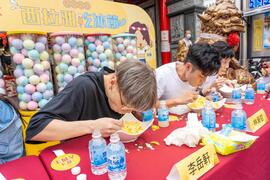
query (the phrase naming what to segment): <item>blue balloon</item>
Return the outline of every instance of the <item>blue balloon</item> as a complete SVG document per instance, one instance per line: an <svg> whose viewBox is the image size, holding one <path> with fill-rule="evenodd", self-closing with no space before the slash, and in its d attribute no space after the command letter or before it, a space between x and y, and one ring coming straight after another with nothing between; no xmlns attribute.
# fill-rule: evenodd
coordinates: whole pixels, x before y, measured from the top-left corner
<svg viewBox="0 0 270 180"><path fill-rule="evenodd" d="M46 85L47 90L52 90L53 88L53 84L50 82L49 81Z"/></svg>
<svg viewBox="0 0 270 180"><path fill-rule="evenodd" d="M100 40L104 42L107 41L108 41L108 36L100 36Z"/></svg>
<svg viewBox="0 0 270 180"><path fill-rule="evenodd" d="M69 45L73 47L77 45L77 39L74 37L70 37L68 40Z"/></svg>
<svg viewBox="0 0 270 180"><path fill-rule="evenodd" d="M40 108L43 108L49 101L45 99L41 99L43 100L40 100L38 104Z"/></svg>
<svg viewBox="0 0 270 180"><path fill-rule="evenodd" d="M39 102L42 98L43 97L41 93L40 92L36 92L32 94L32 99L37 102Z"/></svg>
<svg viewBox="0 0 270 180"><path fill-rule="evenodd" d="M89 50L93 52L94 51L96 50L96 45L94 44L89 44L88 47Z"/></svg>
<svg viewBox="0 0 270 180"><path fill-rule="evenodd" d="M21 94L25 92L24 89L24 87L22 86L17 86L17 93Z"/></svg>
<svg viewBox="0 0 270 180"><path fill-rule="evenodd" d="M108 61L105 61L101 62L101 67L106 67L104 66L108 67L109 66Z"/></svg>
<svg viewBox="0 0 270 180"><path fill-rule="evenodd" d="M38 60L40 55L38 51L36 50L32 50L28 52L28 55L30 59L34 60Z"/></svg>
<svg viewBox="0 0 270 180"><path fill-rule="evenodd" d="M122 56L121 53L116 53L115 56L116 59L119 60L120 60L121 56Z"/></svg>
<svg viewBox="0 0 270 180"><path fill-rule="evenodd" d="M59 66L60 71L63 73L67 72L68 68L68 65L64 63L60 63Z"/></svg>
<svg viewBox="0 0 270 180"><path fill-rule="evenodd" d="M105 61L107 58L106 54L102 53L99 55L99 59L102 61Z"/></svg>
<svg viewBox="0 0 270 180"><path fill-rule="evenodd" d="M106 41L106 42L103 43L103 47L106 49L109 49L110 47L110 43Z"/></svg>
<svg viewBox="0 0 270 180"><path fill-rule="evenodd" d="M19 39L14 39L11 43L13 47L15 47L17 49L22 49L23 47L23 41Z"/></svg>
<svg viewBox="0 0 270 180"><path fill-rule="evenodd" d="M11 54L14 55L20 52L14 47L11 47L10 50Z"/></svg>

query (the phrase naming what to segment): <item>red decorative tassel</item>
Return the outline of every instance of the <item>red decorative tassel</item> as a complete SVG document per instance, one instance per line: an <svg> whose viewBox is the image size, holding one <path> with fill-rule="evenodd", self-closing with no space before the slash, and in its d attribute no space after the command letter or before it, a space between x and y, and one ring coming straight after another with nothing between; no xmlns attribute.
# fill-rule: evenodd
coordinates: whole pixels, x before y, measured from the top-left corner
<svg viewBox="0 0 270 180"><path fill-rule="evenodd" d="M7 45L7 35L2 33L0 33L0 38L2 39L4 47L5 46Z"/></svg>
<svg viewBox="0 0 270 180"><path fill-rule="evenodd" d="M227 39L228 44L231 48L232 47L239 45L240 41L240 38L238 34L239 33L233 32L231 33L230 33Z"/></svg>

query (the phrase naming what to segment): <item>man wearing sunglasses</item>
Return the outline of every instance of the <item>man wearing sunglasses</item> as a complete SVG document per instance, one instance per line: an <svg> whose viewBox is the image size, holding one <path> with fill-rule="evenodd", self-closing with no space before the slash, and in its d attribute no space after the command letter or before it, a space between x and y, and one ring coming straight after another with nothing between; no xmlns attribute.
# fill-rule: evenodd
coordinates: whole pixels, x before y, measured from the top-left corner
<svg viewBox="0 0 270 180"><path fill-rule="evenodd" d="M104 137L108 136L122 128L122 122L118 120L122 114L128 113L134 111L144 111L155 106L157 97L156 82L154 71L147 65L138 61L126 61L117 66L114 73L106 74L99 72L88 72L76 78L71 82L44 107L38 113L33 116L27 129L26 138L26 142L37 141L45 141L64 140L92 133L94 129L99 129Z"/></svg>

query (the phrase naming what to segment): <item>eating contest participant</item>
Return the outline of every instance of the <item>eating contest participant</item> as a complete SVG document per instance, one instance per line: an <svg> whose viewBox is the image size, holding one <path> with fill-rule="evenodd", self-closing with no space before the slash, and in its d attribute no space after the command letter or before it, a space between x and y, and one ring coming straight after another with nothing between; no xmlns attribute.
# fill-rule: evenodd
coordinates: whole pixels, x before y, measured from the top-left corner
<svg viewBox="0 0 270 180"><path fill-rule="evenodd" d="M144 111L151 108L156 104L157 92L156 81L154 71L147 65L138 61L126 61L117 66L114 73L105 75L100 72L87 72L84 74L77 77L71 82L43 108L32 117L26 133L26 142L37 141L45 141L64 140L92 133L94 129L100 129L102 135L106 137L122 128L122 122L118 120L121 116L121 115L132 111Z"/></svg>
<svg viewBox="0 0 270 180"><path fill-rule="evenodd" d="M221 64L220 68L217 74L216 75L208 76L205 82L203 83L201 93L204 96L210 93L213 88L216 90L218 90L225 84L231 87L233 86L232 83L222 76L228 71L229 65L231 61L234 56L234 52L233 50L226 42L222 41L218 41L211 45L219 52L221 59L220 57Z"/></svg>
<svg viewBox="0 0 270 180"><path fill-rule="evenodd" d="M220 56L218 51L212 46L206 43L197 43L192 45L189 49L187 56L184 62L174 62L167 64L163 65L156 69L157 89L158 100L166 100L166 106L170 108L179 105L183 105L192 102L197 99L198 95L196 91L205 81L208 76L215 75L219 71L220 65Z"/></svg>

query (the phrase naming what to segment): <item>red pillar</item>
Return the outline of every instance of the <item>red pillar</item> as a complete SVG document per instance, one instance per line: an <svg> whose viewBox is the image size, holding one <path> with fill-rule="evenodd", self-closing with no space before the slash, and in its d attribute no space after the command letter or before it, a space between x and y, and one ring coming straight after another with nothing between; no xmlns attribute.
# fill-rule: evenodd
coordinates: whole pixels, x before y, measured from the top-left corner
<svg viewBox="0 0 270 180"><path fill-rule="evenodd" d="M171 54L170 53L170 34L169 36L170 24L169 19L167 15L168 14L168 10L166 4L167 0L160 0L160 4L159 2L160 8L159 6L160 12L160 22L161 40L161 50L162 64L165 64L170 62L171 61L170 58Z"/></svg>

